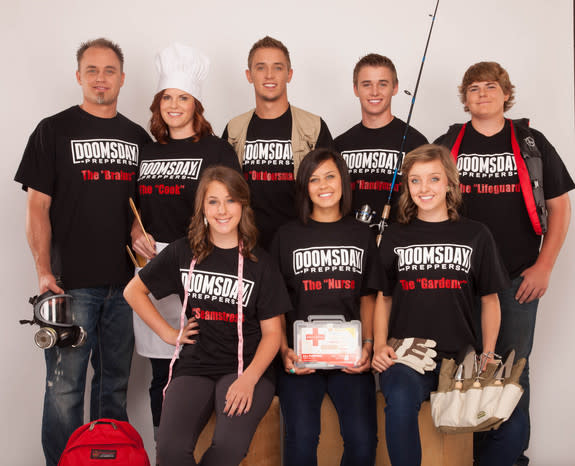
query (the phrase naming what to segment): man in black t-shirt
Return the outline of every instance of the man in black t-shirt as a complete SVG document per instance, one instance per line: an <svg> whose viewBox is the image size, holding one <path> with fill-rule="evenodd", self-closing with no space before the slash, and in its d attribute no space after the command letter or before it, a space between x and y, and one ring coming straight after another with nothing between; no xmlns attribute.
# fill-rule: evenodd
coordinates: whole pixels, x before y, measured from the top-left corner
<svg viewBox="0 0 575 466"><path fill-rule="evenodd" d="M267 36L252 45L248 58L247 80L254 85L256 108L236 117L229 122L222 136L234 147L251 190L252 204L258 229L260 234L259 243L267 250L276 230L287 221L296 217L294 205L294 181L300 162L307 153L317 147L331 147L333 143L331 135L324 121L319 117L289 104L287 94L287 85L291 80L293 72L288 51L284 44L278 40Z"/></svg>
<svg viewBox="0 0 575 466"><path fill-rule="evenodd" d="M134 273L124 249L129 242L130 218L128 198L135 195L135 186L139 162L139 147L151 140L143 129L117 112L117 99L124 79L122 50L107 39L100 38L81 45L77 52L78 68L76 76L83 92L83 103L41 121L30 137L15 178L28 193L26 233L38 276L39 293L50 291L57 294L66 292L72 296L71 319L88 333L85 344L77 347L57 345L45 350L46 368L46 389L42 427L42 440L47 466L56 466L69 437L75 429L84 423L83 408L87 365L90 358L94 369L89 419L108 418L127 420L126 397L133 345L132 312L123 297L123 289Z"/></svg>
<svg viewBox="0 0 575 466"><path fill-rule="evenodd" d="M518 358L528 358L532 348L538 301L547 289L552 270L567 233L570 217L570 204L568 193L575 185L555 149L540 132L529 128L527 120L508 120L503 115L513 104L514 91L507 72L496 62L481 62L473 65L466 71L459 89L464 109L471 113L471 121L464 125L454 125L435 142L449 147L457 161L464 204L464 215L486 224L491 230L512 282L511 287L499 295L501 306L501 326L495 353L502 354L515 348ZM525 391L519 405L528 415L529 407L529 364L519 380ZM529 460L523 453L515 464L526 465Z"/></svg>
<svg viewBox="0 0 575 466"><path fill-rule="evenodd" d="M353 73L353 84L354 92L360 102L362 118L360 122L335 139L336 149L340 151L347 163L352 181L353 199L352 209L356 212L366 204L376 213L371 222L379 222L390 192L396 165L400 156L400 150L406 124L392 114L391 101L398 91L397 73L393 62L387 57L373 53L361 58L355 66ZM404 151L406 153L427 142L426 138L411 126L407 133ZM391 218L395 218L397 201L399 197L400 171L393 188Z"/></svg>

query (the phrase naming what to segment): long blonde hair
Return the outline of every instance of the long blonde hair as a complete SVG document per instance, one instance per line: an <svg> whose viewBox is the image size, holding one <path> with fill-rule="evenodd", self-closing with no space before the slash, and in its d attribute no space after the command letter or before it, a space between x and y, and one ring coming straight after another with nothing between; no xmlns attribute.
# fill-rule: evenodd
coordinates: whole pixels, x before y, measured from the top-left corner
<svg viewBox="0 0 575 466"><path fill-rule="evenodd" d="M417 217L418 208L411 197L409 190L408 181L409 173L415 163L422 162L428 162L439 160L442 164L446 173L449 188L446 194L446 201L448 212L448 218L452 221L457 221L459 217L458 209L461 204L462 199L459 184L459 174L453 157L446 147L434 144L427 144L419 147L405 155L402 165L402 178L401 193L398 206L399 210L397 218L399 223L405 224L409 223Z"/></svg>

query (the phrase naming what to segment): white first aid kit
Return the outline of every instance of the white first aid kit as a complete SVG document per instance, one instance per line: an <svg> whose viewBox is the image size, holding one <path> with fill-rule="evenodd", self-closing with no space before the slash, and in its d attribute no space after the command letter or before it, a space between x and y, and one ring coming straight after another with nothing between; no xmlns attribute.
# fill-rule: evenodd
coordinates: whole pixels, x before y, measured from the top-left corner
<svg viewBox="0 0 575 466"><path fill-rule="evenodd" d="M298 320L293 323L294 337L294 348L299 360L295 365L301 368L326 369L335 369L355 366L361 357L362 351L362 332L360 320L346 321L342 315L310 315L307 321Z"/></svg>

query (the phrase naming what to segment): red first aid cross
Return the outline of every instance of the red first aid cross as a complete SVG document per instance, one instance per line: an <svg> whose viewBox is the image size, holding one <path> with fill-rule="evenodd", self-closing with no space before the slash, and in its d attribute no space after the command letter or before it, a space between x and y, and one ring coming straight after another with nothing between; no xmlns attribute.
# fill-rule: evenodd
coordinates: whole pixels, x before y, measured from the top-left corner
<svg viewBox="0 0 575 466"><path fill-rule="evenodd" d="M313 342L312 346L318 346L320 340L324 340L325 336L318 333L319 332L318 328L313 328L312 334L311 335L309 334L305 336L306 340L312 340Z"/></svg>

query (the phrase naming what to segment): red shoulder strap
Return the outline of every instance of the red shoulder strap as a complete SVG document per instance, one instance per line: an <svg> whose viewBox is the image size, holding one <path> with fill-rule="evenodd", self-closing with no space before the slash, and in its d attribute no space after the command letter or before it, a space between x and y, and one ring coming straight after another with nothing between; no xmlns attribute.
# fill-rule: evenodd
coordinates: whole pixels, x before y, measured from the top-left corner
<svg viewBox="0 0 575 466"><path fill-rule="evenodd" d="M456 163L459 151L459 150L464 134L466 128L466 124L465 122L460 130L453 146L451 150L451 153Z"/></svg>
<svg viewBox="0 0 575 466"><path fill-rule="evenodd" d="M522 193L529 217L533 226L534 230L537 235L543 235L541 224L538 215L530 178L525 162L521 154L519 145L517 140L513 122L509 119L511 131L511 138L512 148L517 168L519 181Z"/></svg>

